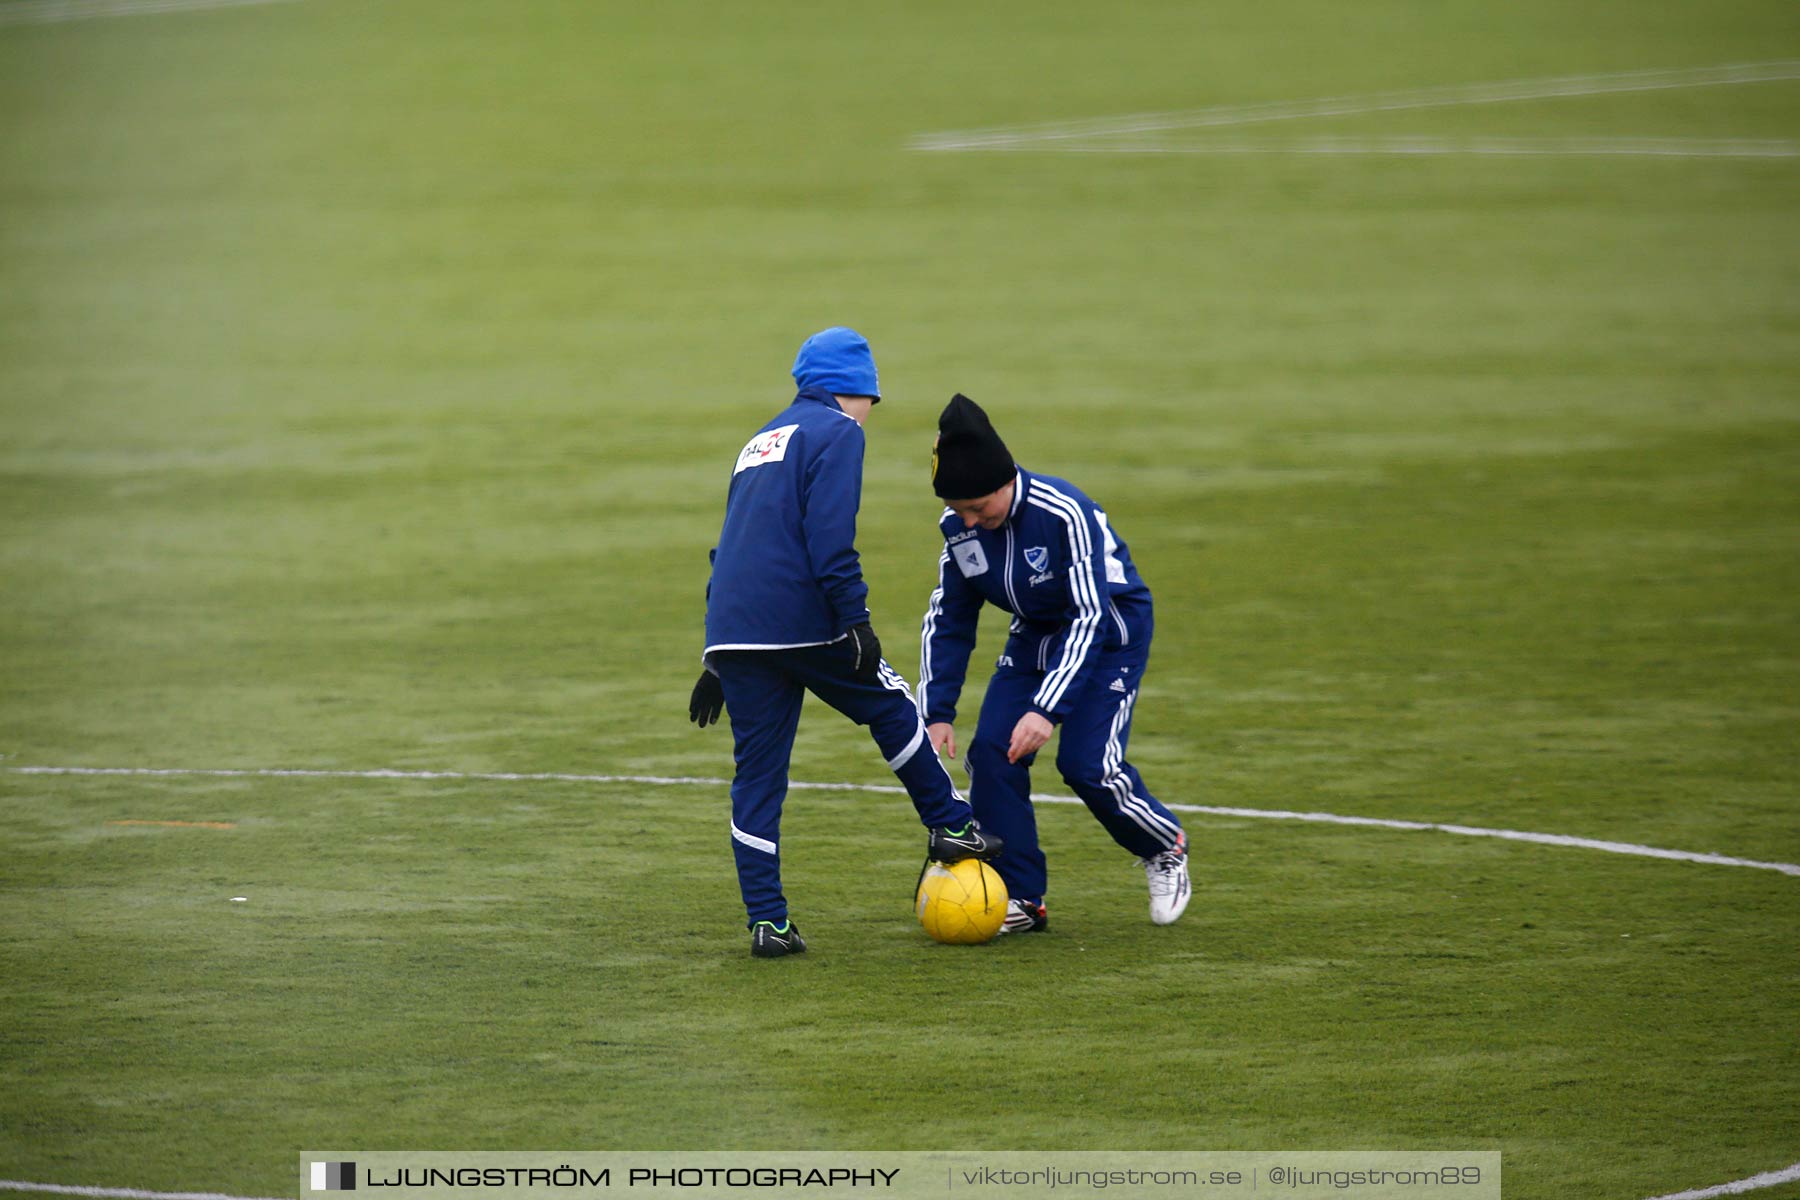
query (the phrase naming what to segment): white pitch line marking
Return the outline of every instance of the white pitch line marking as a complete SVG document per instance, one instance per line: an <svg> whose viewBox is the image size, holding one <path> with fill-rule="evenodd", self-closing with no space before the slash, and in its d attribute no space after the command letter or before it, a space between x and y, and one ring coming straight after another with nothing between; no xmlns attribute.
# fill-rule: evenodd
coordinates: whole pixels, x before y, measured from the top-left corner
<svg viewBox="0 0 1800 1200"><path fill-rule="evenodd" d="M1654 1197L1652 1200L1710 1200L1715 1197L1741 1194L1754 1190L1800 1180L1800 1162L1784 1169L1765 1173L1724 1184Z"/></svg>
<svg viewBox="0 0 1800 1200"><path fill-rule="evenodd" d="M1800 78L1800 59L1694 68L1597 74L1436 87L1304 100L1221 106L1203 109L919 134L912 139L911 148L927 152L1015 148L1023 144L1193 129L1232 127L1262 123L1410 110L1790 80Z"/></svg>
<svg viewBox="0 0 1800 1200"><path fill-rule="evenodd" d="M29 766L0 766L0 772L23 775L63 776L379 779L432 781L554 782L670 786L729 787L730 781L722 778L592 774L419 771L394 770L129 768ZM1428 831L1585 849L1624 855L1769 870L1800 878L1800 864L1761 861L1710 853L1700 853L1565 835L1326 813L1169 803L1165 806L1175 811L1207 815L1306 822L1415 831ZM904 788L891 785L790 781L789 790L840 791L904 795ZM1080 804L1076 797L1034 793L1029 798L1038 803Z"/></svg>
<svg viewBox="0 0 1800 1200"><path fill-rule="evenodd" d="M164 1192L125 1188L112 1188L60 1185L8 1180L0 1180L0 1191L40 1192L122 1200L277 1200L275 1198L241 1197L211 1192Z"/></svg>
<svg viewBox="0 0 1800 1200"><path fill-rule="evenodd" d="M1023 142L984 147L998 153L1036 153L1142 155L1346 155L1429 156L1444 155L1501 156L1610 156L1680 158L1746 158L1771 159L1800 157L1800 142L1775 139L1700 139L1624 137L1544 138L1400 136L1326 137L1282 142L1208 141L1186 143L1117 139L1047 143Z"/></svg>
<svg viewBox="0 0 1800 1200"><path fill-rule="evenodd" d="M0 4L0 25L47 24L110 17L227 8L290 2L295 0L22 0L16 3Z"/></svg>

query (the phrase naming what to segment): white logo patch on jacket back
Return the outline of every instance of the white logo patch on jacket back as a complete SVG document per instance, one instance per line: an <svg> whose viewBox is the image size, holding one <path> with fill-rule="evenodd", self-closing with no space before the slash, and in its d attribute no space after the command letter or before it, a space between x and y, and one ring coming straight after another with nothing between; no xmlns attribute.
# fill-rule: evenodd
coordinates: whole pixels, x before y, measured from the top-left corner
<svg viewBox="0 0 1800 1200"><path fill-rule="evenodd" d="M952 553L961 572L966 578L983 574L989 569L983 548L978 541L969 541L952 547Z"/></svg>
<svg viewBox="0 0 1800 1200"><path fill-rule="evenodd" d="M792 435L798 427L797 422L760 433L751 439L741 451L733 472L734 476L748 468L783 460Z"/></svg>

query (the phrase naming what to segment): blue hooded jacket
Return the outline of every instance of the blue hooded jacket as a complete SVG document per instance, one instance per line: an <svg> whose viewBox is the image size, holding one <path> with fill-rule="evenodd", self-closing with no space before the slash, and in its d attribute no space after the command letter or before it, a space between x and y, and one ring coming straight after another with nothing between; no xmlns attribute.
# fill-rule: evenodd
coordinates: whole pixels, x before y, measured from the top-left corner
<svg viewBox="0 0 1800 1200"><path fill-rule="evenodd" d="M843 637L850 627L868 620L867 591L854 543L860 500L865 440L861 424L844 412L829 389L803 386L792 404L762 427L738 455L729 486L725 516L707 590L706 652L733 649L775 649L831 643Z"/></svg>

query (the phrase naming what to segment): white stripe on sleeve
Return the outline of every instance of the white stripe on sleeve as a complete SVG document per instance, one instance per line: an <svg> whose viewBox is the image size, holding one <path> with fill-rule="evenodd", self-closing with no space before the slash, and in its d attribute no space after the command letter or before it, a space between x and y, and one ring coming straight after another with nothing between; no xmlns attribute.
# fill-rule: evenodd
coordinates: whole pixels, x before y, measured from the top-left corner
<svg viewBox="0 0 1800 1200"><path fill-rule="evenodd" d="M1028 496L1029 503L1060 518L1067 528L1071 557L1069 580L1071 597L1078 610L1077 618L1071 625L1061 660L1037 691L1033 701L1041 708L1051 710L1058 704L1086 658L1103 615L1092 565L1092 541L1080 508L1071 498L1039 481Z"/></svg>

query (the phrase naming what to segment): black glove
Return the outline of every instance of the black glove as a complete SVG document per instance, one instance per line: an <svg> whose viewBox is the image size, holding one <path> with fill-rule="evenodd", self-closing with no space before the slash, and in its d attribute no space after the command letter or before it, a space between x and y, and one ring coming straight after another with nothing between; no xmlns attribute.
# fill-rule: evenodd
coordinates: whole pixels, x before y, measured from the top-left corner
<svg viewBox="0 0 1800 1200"><path fill-rule="evenodd" d="M696 683L690 697L690 720L702 728L719 721L724 705L724 694L719 678L709 670L704 670Z"/></svg>
<svg viewBox="0 0 1800 1200"><path fill-rule="evenodd" d="M852 626L848 631L848 639L854 655L853 672L860 678L871 681L878 677L882 654L880 643L868 621Z"/></svg>

